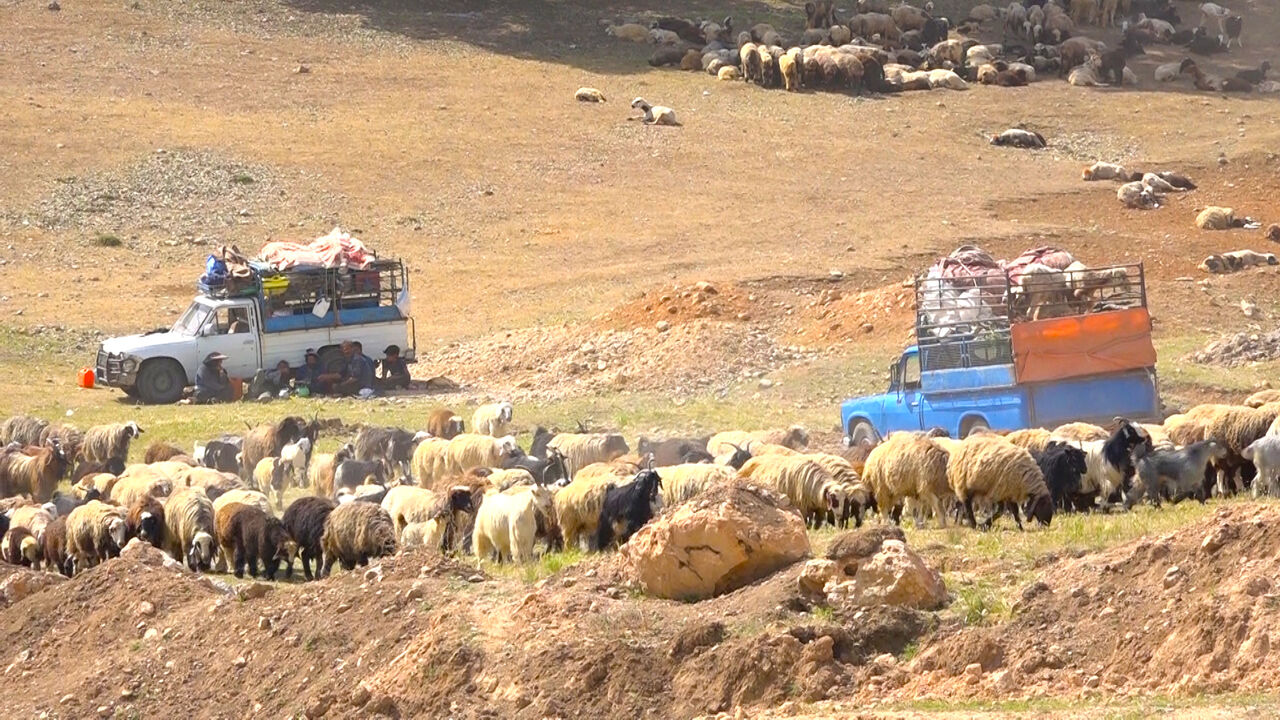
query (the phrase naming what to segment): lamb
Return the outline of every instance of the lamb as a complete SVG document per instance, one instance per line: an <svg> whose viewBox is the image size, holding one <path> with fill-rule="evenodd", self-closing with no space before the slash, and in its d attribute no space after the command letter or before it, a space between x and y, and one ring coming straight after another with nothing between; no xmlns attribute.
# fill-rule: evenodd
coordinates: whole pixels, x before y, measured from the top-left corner
<svg viewBox="0 0 1280 720"><path fill-rule="evenodd" d="M1004 131L991 137L990 144L998 146L1005 146L1028 149L1042 149L1046 147L1046 142L1043 136L1036 132L1013 128Z"/></svg>
<svg viewBox="0 0 1280 720"><path fill-rule="evenodd" d="M1160 196L1150 188L1139 181L1125 183L1117 189L1117 198L1127 209L1147 209L1158 208L1160 204Z"/></svg>
<svg viewBox="0 0 1280 720"><path fill-rule="evenodd" d="M1178 79L1182 73L1182 62L1171 62L1162 64L1157 66L1154 72L1154 77L1157 82L1170 82Z"/></svg>
<svg viewBox="0 0 1280 720"><path fill-rule="evenodd" d="M538 523L538 516L548 517L552 511L552 494L549 488L535 485L518 487L507 491L491 490L485 493L483 501L478 508L472 534L472 549L479 559L495 556L498 562L508 561L525 562L533 558L533 550Z"/></svg>
<svg viewBox="0 0 1280 720"><path fill-rule="evenodd" d="M607 488L598 521L595 547L600 550L613 546L615 539L619 545L626 543L634 533L651 520L660 506L660 491L662 484L660 476L654 469L650 468L640 471L630 483Z"/></svg>
<svg viewBox="0 0 1280 720"><path fill-rule="evenodd" d="M603 103L607 100L601 91L595 88L587 87L581 87L575 91L574 98L580 102Z"/></svg>
<svg viewBox="0 0 1280 720"><path fill-rule="evenodd" d="M480 405L473 414L472 423L473 433L495 437L501 437L508 434L507 430L513 418L513 404L507 400L499 402Z"/></svg>
<svg viewBox="0 0 1280 720"><path fill-rule="evenodd" d="M1083 170L1082 175L1082 179L1086 181L1117 180L1123 180L1127 181L1129 178L1129 173L1122 165L1098 161Z"/></svg>
<svg viewBox="0 0 1280 720"><path fill-rule="evenodd" d="M645 125L678 126L682 125L676 119L675 111L670 108L663 106L654 106L650 104L641 97L637 97L631 102L631 107L641 110L644 115L640 118Z"/></svg>
<svg viewBox="0 0 1280 720"><path fill-rule="evenodd" d="M60 573L67 577L71 577L74 569L66 550L67 544L67 517L59 516L47 527L41 547L41 569L46 572L55 571Z"/></svg>
<svg viewBox="0 0 1280 720"><path fill-rule="evenodd" d="M733 469L725 466L705 463L685 463L676 465L658 467L657 471L663 479L662 488L662 502L664 507L674 507L691 499L714 485L729 482L738 475Z"/></svg>
<svg viewBox="0 0 1280 720"><path fill-rule="evenodd" d="M185 562L190 569L207 571L211 568L216 548L213 504L205 494L194 488L178 489L166 500L164 507L168 552L178 561Z"/></svg>
<svg viewBox="0 0 1280 720"><path fill-rule="evenodd" d="M1135 492L1133 499L1126 498L1126 506L1130 505L1143 494L1158 507L1162 496L1174 503L1188 497L1194 497L1202 503L1206 500L1204 479L1208 462L1226 457L1226 449L1213 440L1204 440L1176 449L1154 451L1138 461L1137 472L1142 488L1142 492Z"/></svg>
<svg viewBox="0 0 1280 720"><path fill-rule="evenodd" d="M153 497L144 497L138 499L128 507L126 522L129 535L137 537L157 548L161 549L165 548L167 543L164 510L163 503Z"/></svg>
<svg viewBox="0 0 1280 720"><path fill-rule="evenodd" d="M462 474L473 468L489 467L501 467L506 459L517 454L519 450L513 437L507 436L496 438L485 435L469 434L461 434L450 440L445 452L445 474Z"/></svg>
<svg viewBox="0 0 1280 720"><path fill-rule="evenodd" d="M1014 503L1014 518L1020 530L1022 525L1018 512L1019 506L1025 503L1025 514L1046 526L1050 524L1053 510L1052 500L1040 469L1028 451L1004 440L999 436L983 434L966 438L950 455L947 465L947 477L949 485L960 502L971 527L977 526L972 504L976 501L983 501L998 506L1003 503Z"/></svg>
<svg viewBox="0 0 1280 720"><path fill-rule="evenodd" d="M23 451L10 453L0 460L0 497L8 497L20 494L29 494L35 502L42 503L51 499L55 488L65 473L69 464L69 460L58 441L54 440L52 445L38 448L29 446Z"/></svg>
<svg viewBox="0 0 1280 720"><path fill-rule="evenodd" d="M263 574L267 580L275 581L281 562L285 563L285 577L292 577L293 559L297 553L297 546L280 520L257 508L242 505L239 510L231 515L225 539L220 535L219 542L229 542L233 550L233 563L234 573L237 578L243 578L247 565L248 573L255 578L259 576L258 565L262 564Z"/></svg>
<svg viewBox="0 0 1280 720"><path fill-rule="evenodd" d="M563 455L570 470L574 472L594 463L608 463L628 453L630 449L625 440L620 434L592 433L564 433L554 437L547 445L548 449L554 449Z"/></svg>
<svg viewBox="0 0 1280 720"><path fill-rule="evenodd" d="M394 554L396 547L396 535L390 516L378 505L361 502L354 502L339 506L331 511L326 519L321 542L324 560L321 576L329 576L334 563L340 563L344 570L350 571L358 565L367 565L370 557L379 557Z"/></svg>
<svg viewBox="0 0 1280 720"><path fill-rule="evenodd" d="M281 521L285 529L297 545L304 576L309 581L313 579L311 564L314 559L316 566L315 576L319 578L322 555L322 540L327 518L337 505L332 499L312 496L300 498L292 503L282 516Z"/></svg>
<svg viewBox="0 0 1280 720"><path fill-rule="evenodd" d="M314 444L316 428L308 424L304 418L297 416L288 416L273 424L261 425L250 430L245 436L241 453L241 477L247 480L261 459L268 457L278 457L284 446L306 436Z"/></svg>
<svg viewBox="0 0 1280 720"><path fill-rule="evenodd" d="M80 454L84 460L94 463L106 463L112 460L126 462L131 441L142 434L142 430L134 421L92 427L86 432Z"/></svg>
<svg viewBox="0 0 1280 720"><path fill-rule="evenodd" d="M95 500L73 510L66 520L67 553L70 557L73 574L94 566L103 560L118 555L127 538L127 525L125 509Z"/></svg>
<svg viewBox="0 0 1280 720"><path fill-rule="evenodd" d="M1269 434L1252 442L1241 454L1244 459L1253 463L1256 469L1256 474L1253 484L1253 496L1256 498L1262 495L1275 496L1280 495L1280 435Z"/></svg>
<svg viewBox="0 0 1280 720"><path fill-rule="evenodd" d="M309 474L309 470L312 448L312 444L309 438L304 437L293 443L287 444L282 448L280 458L287 467L285 485L300 488L306 487Z"/></svg>
<svg viewBox="0 0 1280 720"><path fill-rule="evenodd" d="M785 53L778 58L778 68L786 91L793 92L800 90L800 74L796 55L789 53Z"/></svg>
<svg viewBox="0 0 1280 720"><path fill-rule="evenodd" d="M1075 506L1076 500L1081 494L1081 486L1082 478L1088 471L1086 454L1080 448L1064 442L1049 441L1036 462L1049 489L1054 506L1060 510L1068 510Z"/></svg>
<svg viewBox="0 0 1280 720"><path fill-rule="evenodd" d="M380 504L392 520L396 535L400 536L405 526L411 523L425 522L436 516L442 501L441 495L428 489L411 486L397 486L389 490Z"/></svg>
<svg viewBox="0 0 1280 720"><path fill-rule="evenodd" d="M1210 206L1202 210L1196 219L1195 223L1198 228L1204 230L1225 230L1237 227L1244 227L1249 221L1244 218L1236 218L1233 208Z"/></svg>
<svg viewBox="0 0 1280 720"><path fill-rule="evenodd" d="M642 25L635 23L625 23L618 25L608 25L605 29L606 34L616 38L636 43L646 43L650 38L649 29Z"/></svg>
<svg viewBox="0 0 1280 720"><path fill-rule="evenodd" d="M880 512L892 518L895 523L900 523L903 502L909 498L932 510L940 525L945 526L946 512L943 504L953 496L946 475L948 452L930 439L910 433L893 433L870 451L862 475L862 480L873 495Z"/></svg>
<svg viewBox="0 0 1280 720"><path fill-rule="evenodd" d="M275 492L278 507L283 510L283 495L290 464L278 457L267 457L259 461L252 474L253 486L256 490L265 494Z"/></svg>
<svg viewBox="0 0 1280 720"><path fill-rule="evenodd" d="M348 443L333 454L320 454L315 456L308 470L308 480L314 495L321 497L333 498L335 488L335 475L336 467L354 456L354 446Z"/></svg>
<svg viewBox="0 0 1280 720"><path fill-rule="evenodd" d="M4 534L3 541L0 545L0 558L12 565L32 567L39 563L42 553L41 543L26 528L18 527L10 527L8 531Z"/></svg>
<svg viewBox="0 0 1280 720"><path fill-rule="evenodd" d="M426 430L431 436L448 440L466 431L465 424L461 416L446 408L440 408L427 415Z"/></svg>

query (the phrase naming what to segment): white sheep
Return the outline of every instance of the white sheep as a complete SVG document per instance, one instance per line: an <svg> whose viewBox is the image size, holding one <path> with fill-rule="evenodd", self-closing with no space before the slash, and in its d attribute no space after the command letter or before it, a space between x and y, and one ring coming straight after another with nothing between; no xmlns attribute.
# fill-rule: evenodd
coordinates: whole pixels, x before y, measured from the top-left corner
<svg viewBox="0 0 1280 720"><path fill-rule="evenodd" d="M217 545L215 538L215 520L213 504L203 492L195 488L177 489L164 504L168 550L175 559L186 563L191 570L210 569L213 561Z"/></svg>
<svg viewBox="0 0 1280 720"><path fill-rule="evenodd" d="M121 478L111 485L108 496L111 501L123 507L131 507L140 500L148 497L157 498L162 498L172 494L176 484L166 478L135 477L133 478Z"/></svg>
<svg viewBox="0 0 1280 720"><path fill-rule="evenodd" d="M934 89L943 88L954 90L967 90L969 86L965 80L952 70L944 69L934 69L925 71L930 83L930 87ZM1034 77L1034 71L1030 74Z"/></svg>
<svg viewBox="0 0 1280 720"><path fill-rule="evenodd" d="M1124 166L1118 164L1100 161L1098 161L1083 170L1081 178L1085 181L1118 180L1128 182L1130 174Z"/></svg>
<svg viewBox="0 0 1280 720"><path fill-rule="evenodd" d="M818 527L829 512L834 512L837 517L842 516L846 499L844 486L835 480L821 464L805 456L769 455L750 459L739 472L740 477L750 478L785 495L813 527Z"/></svg>
<svg viewBox="0 0 1280 720"><path fill-rule="evenodd" d="M94 500L72 510L66 519L66 551L72 560L73 574L94 566L108 557L118 554L127 540L126 509Z"/></svg>
<svg viewBox="0 0 1280 720"><path fill-rule="evenodd" d="M309 475L309 469L312 451L312 444L309 438L303 437L293 443L288 444L283 447L280 454L280 459L287 465L287 485L299 488L306 487Z"/></svg>
<svg viewBox="0 0 1280 720"><path fill-rule="evenodd" d="M1027 450L1011 443L998 435L980 434L968 437L950 452L947 467L948 482L957 499L962 505L970 525L976 528L976 519L972 508L975 502L997 505L1004 502L1012 502L1020 506L1026 504L1027 515L1047 526L1052 514L1052 502L1041 472L1035 460ZM1013 515L1020 529L1023 525L1016 509Z"/></svg>
<svg viewBox="0 0 1280 720"><path fill-rule="evenodd" d="M561 433L552 438L547 445L548 449L557 450L564 458L571 473L575 473L579 470L595 463L608 463L630 452L629 446L620 434L610 433Z"/></svg>
<svg viewBox="0 0 1280 720"><path fill-rule="evenodd" d="M425 523L437 515L441 506L442 496L434 491L418 487L401 485L388 490L381 504L391 518L397 536L401 536L406 526L413 523Z"/></svg>
<svg viewBox="0 0 1280 720"><path fill-rule="evenodd" d="M605 32L610 36L636 43L645 43L650 39L649 28L636 23L625 23L617 25L610 25L605 28Z"/></svg>
<svg viewBox="0 0 1280 720"><path fill-rule="evenodd" d="M1242 457L1255 465L1257 471L1253 486L1254 497L1258 497L1261 492L1271 496L1280 495L1280 435L1269 434L1256 440L1244 449Z"/></svg>
<svg viewBox="0 0 1280 720"><path fill-rule="evenodd" d="M534 485L517 487L505 492L494 490L487 491L477 512L472 537L472 548L477 557L483 560L495 554L498 561L509 560L524 562L532 559L539 515L548 519L552 510L552 493L548 487Z"/></svg>
<svg viewBox="0 0 1280 720"><path fill-rule="evenodd" d="M507 434L508 427L513 418L513 404L507 400L499 402L480 405L473 414L472 432L477 434L495 437L500 437Z"/></svg>
<svg viewBox="0 0 1280 720"><path fill-rule="evenodd" d="M601 103L606 102L606 98L601 91L595 88L587 87L581 87L575 91L575 99L580 102L584 102Z"/></svg>
<svg viewBox="0 0 1280 720"><path fill-rule="evenodd" d="M928 438L905 432L891 434L868 455L861 478L875 499L881 514L899 522L903 501L912 499L930 509L942 527L946 522L946 505L953 495L947 481L946 470L948 454L945 448Z"/></svg>
<svg viewBox="0 0 1280 720"><path fill-rule="evenodd" d="M105 465L112 460L117 460L122 463L126 462L131 441L141 435L143 431L135 421L91 427L85 434L80 453L84 460L89 463Z"/></svg>
<svg viewBox="0 0 1280 720"><path fill-rule="evenodd" d="M1141 180L1142 184L1154 193L1180 192L1182 189L1175 186L1155 173L1144 173Z"/></svg>
<svg viewBox="0 0 1280 720"><path fill-rule="evenodd" d="M680 39L677 33L673 31L656 28L651 28L648 34L648 42L652 44L663 45L674 45L679 43Z"/></svg>
<svg viewBox="0 0 1280 720"><path fill-rule="evenodd" d="M223 493L213 500L212 504L216 519L219 510L231 504L241 504L255 507L269 517L275 516L266 493L242 488L236 488Z"/></svg>
<svg viewBox="0 0 1280 720"><path fill-rule="evenodd" d="M518 448L514 438L510 435L498 438L470 433L463 433L450 440L445 453L446 474L460 475L473 468L488 467L501 467L505 458L513 454Z"/></svg>
<svg viewBox="0 0 1280 720"><path fill-rule="evenodd" d="M1181 75L1182 61L1166 63L1156 66L1154 73L1154 77L1157 82L1171 82L1177 80Z"/></svg>
<svg viewBox="0 0 1280 720"><path fill-rule="evenodd" d="M267 457L261 459L254 468L251 476L253 484L253 488L265 494L275 492L278 507L283 510L283 494L290 465L279 457Z"/></svg>
<svg viewBox="0 0 1280 720"><path fill-rule="evenodd" d="M440 438L432 437L424 440L416 446L411 462L412 472L420 487L431 488L448 474L448 449L450 441Z"/></svg>
<svg viewBox="0 0 1280 720"><path fill-rule="evenodd" d="M634 108L639 109L644 113L642 117L633 119L641 119L644 124L649 125L680 126L673 109L663 106L654 106L650 104L641 97L636 97L630 105Z"/></svg>
<svg viewBox="0 0 1280 720"><path fill-rule="evenodd" d="M732 81L741 79L742 77L741 71L736 66L723 66L718 69L716 75L718 80L723 81Z"/></svg>
<svg viewBox="0 0 1280 720"><path fill-rule="evenodd" d="M36 505L27 505L11 510L9 528L23 528L30 532L37 542L43 544L46 528L54 521L55 516L48 506Z"/></svg>

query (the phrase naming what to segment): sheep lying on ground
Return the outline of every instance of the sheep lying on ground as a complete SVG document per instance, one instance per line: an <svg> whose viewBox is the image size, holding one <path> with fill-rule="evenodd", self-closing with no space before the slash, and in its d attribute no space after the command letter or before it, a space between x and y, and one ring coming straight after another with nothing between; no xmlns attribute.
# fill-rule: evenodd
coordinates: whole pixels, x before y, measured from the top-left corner
<svg viewBox="0 0 1280 720"><path fill-rule="evenodd" d="M580 102L584 102L601 103L607 100L601 91L595 88L587 87L582 87L575 91L575 99Z"/></svg>
<svg viewBox="0 0 1280 720"><path fill-rule="evenodd" d="M931 510L940 526L946 525L946 504L953 497L946 475L948 452L929 438L903 432L891 434L868 455L861 478L873 496L880 512L900 523L903 501L911 499Z"/></svg>
<svg viewBox="0 0 1280 720"><path fill-rule="evenodd" d="M352 570L358 565L367 565L369 558L394 554L397 540L395 530L390 517L379 505L363 502L352 502L333 509L326 518L322 542L324 561L321 576L329 576L334 563L340 563L344 570Z"/></svg>
<svg viewBox="0 0 1280 720"><path fill-rule="evenodd" d="M1211 255L1203 260L1199 268L1207 272L1217 274L1228 274L1241 271L1255 266L1278 265L1277 255L1270 253L1261 253L1250 250L1241 250Z"/></svg>
<svg viewBox="0 0 1280 720"><path fill-rule="evenodd" d="M1247 397L1243 403L1246 406L1255 408L1271 402L1280 402L1280 389L1265 389L1256 392Z"/></svg>
<svg viewBox="0 0 1280 720"><path fill-rule="evenodd" d="M508 561L525 562L532 559L539 515L546 517L552 512L552 494L549 488L537 485L516 487L506 491L491 490L485 494L483 501L477 511L472 536L472 549L478 558L486 560L495 555L498 562Z"/></svg>
<svg viewBox="0 0 1280 720"><path fill-rule="evenodd" d="M992 136L990 141L992 145L1031 149L1041 149L1046 147L1046 142L1043 136L1036 132L1021 129L1013 128Z"/></svg>
<svg viewBox="0 0 1280 720"><path fill-rule="evenodd" d="M707 451L716 457L733 452L738 449L747 449L753 444L758 443L781 446L798 451L805 449L809 441L809 435L803 426L794 425L788 428L746 432L747 431L728 431L715 434L707 441Z"/></svg>
<svg viewBox="0 0 1280 720"><path fill-rule="evenodd" d="M1247 218L1237 218L1234 213L1234 209L1225 207L1209 206L1200 212L1195 221L1196 227L1205 230L1225 230L1240 227L1244 227L1251 221Z"/></svg>
<svg viewBox="0 0 1280 720"><path fill-rule="evenodd" d="M1122 184L1117 191L1117 199L1128 209L1149 209L1158 208L1160 204L1160 195L1139 180Z"/></svg>
<svg viewBox="0 0 1280 720"><path fill-rule="evenodd" d="M950 455L947 465L947 477L951 488L964 509L965 515L971 527L978 525L972 508L975 501L998 505L1012 502L1015 521L1021 530L1022 524L1018 511L1024 503L1027 516L1047 526L1052 518L1053 506L1049 491L1039 467L1028 451L994 435L976 435L965 439Z"/></svg>
<svg viewBox="0 0 1280 720"><path fill-rule="evenodd" d="M673 109L663 106L654 106L650 104L641 97L637 97L632 101L631 106L642 111L644 115L639 119L647 125L680 126Z"/></svg>
<svg viewBox="0 0 1280 720"><path fill-rule="evenodd" d="M327 517L336 507L336 502L328 498L310 496L300 498L289 505L281 519L283 526L297 545L304 575L307 581L313 580L311 565L313 559L316 564L315 576L319 577L323 555L322 540Z"/></svg>

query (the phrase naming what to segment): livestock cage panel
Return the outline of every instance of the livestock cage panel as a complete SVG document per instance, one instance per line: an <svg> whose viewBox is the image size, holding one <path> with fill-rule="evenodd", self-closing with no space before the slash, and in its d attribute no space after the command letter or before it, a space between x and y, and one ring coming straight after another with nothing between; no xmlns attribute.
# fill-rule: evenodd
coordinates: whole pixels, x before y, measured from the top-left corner
<svg viewBox="0 0 1280 720"><path fill-rule="evenodd" d="M345 323L398 319L402 317L396 304L406 286L406 274L402 263L397 260L377 260L364 269L298 269L262 277L262 301L269 331L293 329L287 319L310 317L320 301L328 301L327 316L340 311Z"/></svg>
<svg viewBox="0 0 1280 720"><path fill-rule="evenodd" d="M1134 264L1051 272L991 270L972 274L940 277L920 277L916 279L916 333L923 370L939 370L1013 363L1016 353L1015 326L1051 318L1076 317L1125 309L1146 307L1145 277L1142 264Z"/></svg>

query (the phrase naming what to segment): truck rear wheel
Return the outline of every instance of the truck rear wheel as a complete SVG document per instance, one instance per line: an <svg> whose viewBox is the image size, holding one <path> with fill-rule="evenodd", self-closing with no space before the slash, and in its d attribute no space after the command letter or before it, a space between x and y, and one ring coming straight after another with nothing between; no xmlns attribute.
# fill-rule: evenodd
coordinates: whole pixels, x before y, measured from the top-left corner
<svg viewBox="0 0 1280 720"><path fill-rule="evenodd" d="M966 438L977 432L982 432L990 429L988 423L983 419L979 417L967 418L963 421L961 428L961 439Z"/></svg>
<svg viewBox="0 0 1280 720"><path fill-rule="evenodd" d="M180 399L186 384L186 373L178 362L168 358L147 360L139 370L136 387L139 397L145 402L151 404L171 404Z"/></svg>
<svg viewBox="0 0 1280 720"><path fill-rule="evenodd" d="M859 420L852 424L849 431L850 442L852 447L860 447L869 448L877 444L879 440L879 436L870 422L863 420Z"/></svg>

